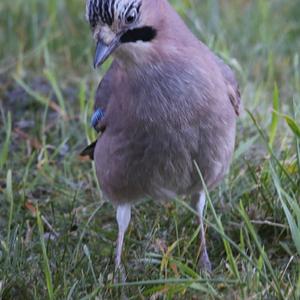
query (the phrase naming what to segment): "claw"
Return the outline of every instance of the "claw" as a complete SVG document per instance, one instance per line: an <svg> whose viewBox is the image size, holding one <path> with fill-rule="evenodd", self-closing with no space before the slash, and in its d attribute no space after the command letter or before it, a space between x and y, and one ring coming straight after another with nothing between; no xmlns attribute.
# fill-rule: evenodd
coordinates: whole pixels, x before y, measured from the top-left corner
<svg viewBox="0 0 300 300"><path fill-rule="evenodd" d="M207 250L205 248L201 254L199 264L200 270L206 272L210 274L212 273L212 266L208 256Z"/></svg>

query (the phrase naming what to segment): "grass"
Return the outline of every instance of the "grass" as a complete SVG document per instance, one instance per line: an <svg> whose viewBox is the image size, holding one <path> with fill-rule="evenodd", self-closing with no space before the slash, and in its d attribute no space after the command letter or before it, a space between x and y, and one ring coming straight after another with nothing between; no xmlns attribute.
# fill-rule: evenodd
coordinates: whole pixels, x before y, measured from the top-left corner
<svg viewBox="0 0 300 300"><path fill-rule="evenodd" d="M133 219L126 238L123 259L129 276L124 288L129 299L300 299L300 293L300 78L300 7L297 0L263 0L201 1L193 0L179 1L173 0L173 4L196 34L235 69L240 82L245 110L239 121L236 152L230 172L220 187L209 193L206 215L208 246L214 270L210 277L199 273L197 267L198 247L196 218L188 203L179 199L164 206L148 200L134 208ZM78 160L78 153L95 135L89 125L89 118L92 112L94 90L102 75L92 69L93 44L88 27L84 20L84 5L82 0L57 1L21 0L12 1L2 0L0 4L0 189L0 299L117 299L121 294L121 287L113 282L113 256L117 230L112 205L103 202L92 164Z"/></svg>

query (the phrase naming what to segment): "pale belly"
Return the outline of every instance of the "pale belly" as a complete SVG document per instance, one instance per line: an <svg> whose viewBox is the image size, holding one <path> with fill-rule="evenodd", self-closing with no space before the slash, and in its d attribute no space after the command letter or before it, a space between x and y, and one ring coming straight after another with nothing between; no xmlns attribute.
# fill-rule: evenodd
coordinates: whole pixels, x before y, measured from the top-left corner
<svg viewBox="0 0 300 300"><path fill-rule="evenodd" d="M165 130L157 130L145 132L137 130L133 134L121 132L113 135L106 131L98 141L95 152L95 159L97 174L101 187L105 196L111 201L117 204L124 202L135 202L148 197L156 199L164 199L173 198L180 195L188 195L202 190L202 183L196 165L198 165L208 185L213 185L222 178L229 165L229 161L233 151L234 142L230 145L218 144L218 147L223 148L228 159L221 158L217 159L214 155L208 140L209 136L201 135L200 131L190 128L180 132L171 129Z"/></svg>

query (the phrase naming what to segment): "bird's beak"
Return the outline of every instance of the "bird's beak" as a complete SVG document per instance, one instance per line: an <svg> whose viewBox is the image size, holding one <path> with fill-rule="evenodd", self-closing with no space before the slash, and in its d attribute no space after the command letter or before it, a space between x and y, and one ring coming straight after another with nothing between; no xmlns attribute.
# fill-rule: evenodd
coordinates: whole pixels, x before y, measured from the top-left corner
<svg viewBox="0 0 300 300"><path fill-rule="evenodd" d="M106 44L104 41L100 40L98 40L96 48L96 51L94 59L94 68L96 68L102 65L120 44L120 40L118 36L116 36L111 42L110 44Z"/></svg>

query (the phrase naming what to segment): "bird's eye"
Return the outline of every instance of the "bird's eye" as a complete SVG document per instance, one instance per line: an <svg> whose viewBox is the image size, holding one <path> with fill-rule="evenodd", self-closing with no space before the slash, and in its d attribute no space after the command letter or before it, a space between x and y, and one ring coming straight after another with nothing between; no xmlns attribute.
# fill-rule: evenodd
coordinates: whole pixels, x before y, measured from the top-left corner
<svg viewBox="0 0 300 300"><path fill-rule="evenodd" d="M125 18L126 24L131 24L136 21L137 16L137 12L136 9L131 10L126 16L126 20Z"/></svg>

